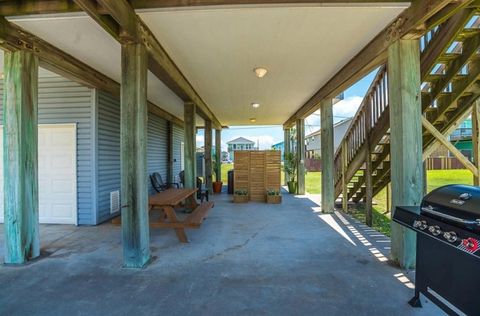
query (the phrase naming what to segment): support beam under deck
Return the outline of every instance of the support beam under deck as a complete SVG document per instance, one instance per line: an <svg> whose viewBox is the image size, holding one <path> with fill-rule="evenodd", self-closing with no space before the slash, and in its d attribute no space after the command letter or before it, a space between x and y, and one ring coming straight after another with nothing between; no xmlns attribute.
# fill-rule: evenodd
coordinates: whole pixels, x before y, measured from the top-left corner
<svg viewBox="0 0 480 316"><path fill-rule="evenodd" d="M296 156L297 160L297 194L301 195L305 195L305 123L303 119L296 120L296 128L297 138L296 142L297 144L296 148L297 154Z"/></svg>
<svg viewBox="0 0 480 316"><path fill-rule="evenodd" d="M185 139L184 146L184 169L184 184L185 188L195 188L196 186L196 121L196 108L195 104L191 103L185 103L184 108L184 135Z"/></svg>
<svg viewBox="0 0 480 316"><path fill-rule="evenodd" d="M418 40L399 40L391 45L389 49L388 63L390 123L391 149L392 215L396 206L416 206L420 205L423 195L422 132L422 115L420 91L420 52ZM414 268L416 255L416 236L414 232L392 221L391 252L392 260L398 263L402 268Z"/></svg>
<svg viewBox="0 0 480 316"><path fill-rule="evenodd" d="M220 129L216 129L215 132L215 163L214 167L215 167L216 182L221 182L222 180L222 170L221 155L222 151L221 144L221 136L222 130Z"/></svg>
<svg viewBox="0 0 480 316"><path fill-rule="evenodd" d="M204 172L205 178L205 185L207 190L211 193L213 192L213 188L212 181L213 181L212 174L213 169L212 162L212 122L208 120L205 120L204 137L204 154L205 168Z"/></svg>
<svg viewBox="0 0 480 316"><path fill-rule="evenodd" d="M5 255L4 260L6 264L22 264L40 255L39 234L38 174L38 59L30 52L23 50L11 52L5 52L4 63L4 78L3 117L4 149L3 153L4 171L4 201L0 201L4 204Z"/></svg>
<svg viewBox="0 0 480 316"><path fill-rule="evenodd" d="M333 106L331 98L322 101L320 106L321 116L321 156L322 164L321 185L322 183L321 192L321 204L322 212L326 213L330 213L334 211L335 195L334 172L334 159L333 114Z"/></svg>
<svg viewBox="0 0 480 316"><path fill-rule="evenodd" d="M122 44L122 74L121 97L121 194L122 220L123 258L124 268L142 268L150 261L147 173L147 76L147 55L143 44Z"/></svg>

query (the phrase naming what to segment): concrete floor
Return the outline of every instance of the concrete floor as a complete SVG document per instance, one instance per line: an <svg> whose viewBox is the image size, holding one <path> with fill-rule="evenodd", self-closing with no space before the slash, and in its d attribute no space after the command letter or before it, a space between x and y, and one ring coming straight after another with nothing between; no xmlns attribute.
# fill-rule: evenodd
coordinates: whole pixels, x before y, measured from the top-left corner
<svg viewBox="0 0 480 316"><path fill-rule="evenodd" d="M192 243L180 244L171 229L151 230L151 248L154 261L146 269L138 271L121 269L121 228L107 224L96 227L82 227L41 225L42 248L49 256L23 267L0 266L0 315L259 315L443 315L433 304L424 300L424 309L411 309L406 302L413 294L411 281L414 276L388 265L389 239L340 213L333 215L321 215L316 203L309 199L285 195L283 205L249 204L231 204L227 195L217 196L215 207L200 229L186 231ZM3 261L4 245L3 228L0 224L0 260Z"/></svg>

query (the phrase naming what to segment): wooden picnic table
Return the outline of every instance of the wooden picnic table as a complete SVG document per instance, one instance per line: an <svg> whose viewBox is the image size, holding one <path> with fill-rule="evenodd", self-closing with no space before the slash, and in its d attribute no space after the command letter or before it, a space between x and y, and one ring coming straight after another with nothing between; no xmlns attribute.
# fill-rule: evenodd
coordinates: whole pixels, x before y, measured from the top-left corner
<svg viewBox="0 0 480 316"><path fill-rule="evenodd" d="M201 224L207 215L209 209L213 207L213 202L197 203L195 196L197 189L181 189L171 188L153 195L149 197L149 211L160 209L165 213L166 218L161 217L159 221L151 222L149 227L160 228L173 228L175 231L180 242L187 243L188 239L185 232L185 228L199 228ZM193 211L182 222L176 217L175 207L178 207L184 200L186 203L186 207Z"/></svg>

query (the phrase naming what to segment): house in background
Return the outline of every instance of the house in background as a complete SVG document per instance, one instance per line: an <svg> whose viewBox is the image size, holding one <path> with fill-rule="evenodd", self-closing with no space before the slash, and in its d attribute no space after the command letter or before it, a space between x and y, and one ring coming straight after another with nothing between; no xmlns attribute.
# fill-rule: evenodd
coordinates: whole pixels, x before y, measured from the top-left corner
<svg viewBox="0 0 480 316"><path fill-rule="evenodd" d="M312 159L315 157L321 157L321 145L320 147L321 139L321 130L316 131L310 134L305 137L306 143L306 151L305 151L307 159ZM337 149L349 128L353 118L348 118L334 124L334 151L336 152Z"/></svg>
<svg viewBox="0 0 480 316"><path fill-rule="evenodd" d="M276 144L272 145L272 149L274 150L278 150L281 151L281 159L283 162L284 158L284 152L285 146L283 141L281 142L280 142Z"/></svg>
<svg viewBox="0 0 480 316"><path fill-rule="evenodd" d="M255 147L255 142L254 142L243 137L240 137L235 139L228 142L227 141L229 157L232 160L234 160L234 151L239 150L254 150L259 149Z"/></svg>

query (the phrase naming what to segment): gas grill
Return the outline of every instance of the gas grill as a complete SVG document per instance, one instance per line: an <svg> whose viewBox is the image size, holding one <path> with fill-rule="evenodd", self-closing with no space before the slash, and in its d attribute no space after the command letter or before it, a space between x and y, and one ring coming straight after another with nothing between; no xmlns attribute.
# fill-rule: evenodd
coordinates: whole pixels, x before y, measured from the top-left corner
<svg viewBox="0 0 480 316"><path fill-rule="evenodd" d="M394 221L417 232L416 280L415 285L415 296L408 302L415 307L421 307L420 298L420 293L427 297L450 315L480 315L480 244L480 188L466 185L450 185L436 189L424 197L420 207L397 207L393 217Z"/></svg>

